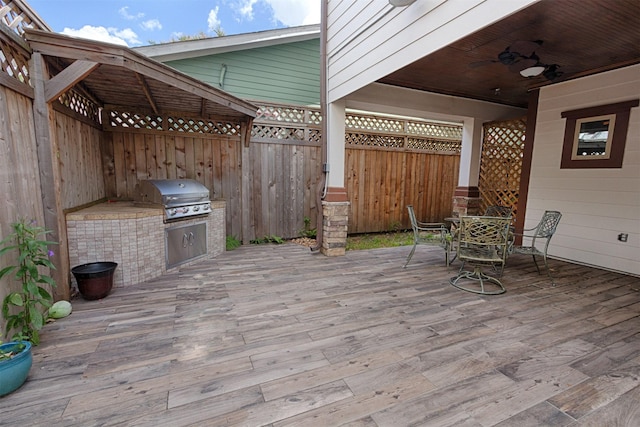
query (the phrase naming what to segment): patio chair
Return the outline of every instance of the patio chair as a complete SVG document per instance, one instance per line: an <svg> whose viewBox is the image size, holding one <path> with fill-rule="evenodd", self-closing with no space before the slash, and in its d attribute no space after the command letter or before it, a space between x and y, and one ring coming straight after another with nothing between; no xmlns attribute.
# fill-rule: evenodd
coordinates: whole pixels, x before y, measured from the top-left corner
<svg viewBox="0 0 640 427"><path fill-rule="evenodd" d="M506 260L511 218L479 216L462 216L460 220L460 226L457 232L457 258L463 263L457 275L450 279L450 284L459 289L470 292L486 295L495 295L505 293L506 289L498 278L485 274L482 268L487 267L495 268L498 272L498 276L502 276ZM465 270L467 264L473 266L473 271Z"/></svg>
<svg viewBox="0 0 640 427"><path fill-rule="evenodd" d="M449 264L449 253L450 237L449 232L444 223L429 223L418 221L415 215L414 209L412 205L407 206L412 227L414 240L412 248L403 267L406 268L413 256L418 245L429 245L442 247L445 251L445 260L447 267Z"/></svg>
<svg viewBox="0 0 640 427"><path fill-rule="evenodd" d="M497 205L489 205L485 211L484 216L501 217L508 217L512 216L513 211L512 207Z"/></svg>
<svg viewBox="0 0 640 427"><path fill-rule="evenodd" d="M531 238L530 245L524 245L512 246L511 253L531 255L539 275L540 271L536 256L542 256L547 273L553 284L553 279L548 265L547 256L548 247L551 240L561 219L562 215L559 211L545 211L540 221L535 227L528 229L524 229L522 233L515 233L516 236L520 236L524 238ZM540 240L544 240L544 244L538 247Z"/></svg>
<svg viewBox="0 0 640 427"><path fill-rule="evenodd" d="M485 211L484 216L499 217L507 218L508 217L512 218L513 208L508 206L496 205L489 205ZM514 233L514 227L512 224L510 227L509 246L512 246L515 238Z"/></svg>

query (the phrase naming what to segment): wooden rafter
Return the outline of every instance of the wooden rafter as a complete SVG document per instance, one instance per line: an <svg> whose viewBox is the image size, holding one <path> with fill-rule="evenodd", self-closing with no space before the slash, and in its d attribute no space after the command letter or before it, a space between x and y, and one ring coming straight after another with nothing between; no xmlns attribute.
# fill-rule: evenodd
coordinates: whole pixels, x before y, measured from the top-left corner
<svg viewBox="0 0 640 427"><path fill-rule="evenodd" d="M159 110L146 80L144 76L136 72L136 76L141 85L141 87L152 109L155 114L160 114Z"/></svg>

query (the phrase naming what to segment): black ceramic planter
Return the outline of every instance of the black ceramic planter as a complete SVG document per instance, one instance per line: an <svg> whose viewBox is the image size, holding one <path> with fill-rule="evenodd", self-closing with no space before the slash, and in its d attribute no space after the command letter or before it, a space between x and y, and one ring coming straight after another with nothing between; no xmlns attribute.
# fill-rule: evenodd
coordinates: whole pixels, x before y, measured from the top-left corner
<svg viewBox="0 0 640 427"><path fill-rule="evenodd" d="M77 266L72 268L72 272L78 284L78 289L83 298L87 300L94 300L106 297L111 291L113 284L113 278L114 272L118 264L114 262L94 262Z"/></svg>

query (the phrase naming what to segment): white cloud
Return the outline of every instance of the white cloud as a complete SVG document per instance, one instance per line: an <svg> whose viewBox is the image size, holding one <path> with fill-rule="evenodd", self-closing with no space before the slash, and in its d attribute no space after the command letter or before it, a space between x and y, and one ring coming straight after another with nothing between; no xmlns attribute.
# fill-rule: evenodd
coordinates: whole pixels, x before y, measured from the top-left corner
<svg viewBox="0 0 640 427"><path fill-rule="evenodd" d="M128 13L128 5L124 7L120 8L118 12L122 17L128 20L134 20L143 18L146 15L143 13L139 13L135 15L132 15Z"/></svg>
<svg viewBox="0 0 640 427"><path fill-rule="evenodd" d="M289 27L294 26L314 24L320 23L321 4L320 0L263 0L271 6L274 14L274 19Z"/></svg>
<svg viewBox="0 0 640 427"><path fill-rule="evenodd" d="M253 19L253 8L255 4L258 0L241 0L239 3L238 8L238 12L242 18L247 20L250 21Z"/></svg>
<svg viewBox="0 0 640 427"><path fill-rule="evenodd" d="M128 28L123 30L119 30L115 28L106 28L101 26L97 27L86 25L79 29L65 28L64 29L61 34L82 38L99 41L125 46L141 44L136 33L132 30Z"/></svg>
<svg viewBox="0 0 640 427"><path fill-rule="evenodd" d="M274 22L278 22L288 27L321 23L320 22L321 4L321 0L240 0L237 4L237 12L241 17L241 19L245 19L249 21L253 20L255 10L258 3L266 7L270 8L273 13L272 18Z"/></svg>
<svg viewBox="0 0 640 427"><path fill-rule="evenodd" d="M218 19L219 8L217 5L216 8L211 10L210 10L207 21L208 25L208 29L210 32L214 32L220 28L221 28L221 22L219 18Z"/></svg>
<svg viewBox="0 0 640 427"><path fill-rule="evenodd" d="M109 27L108 29L109 33L126 41L128 45L138 45L142 44L137 35L134 31L129 28L124 29L120 30L116 28Z"/></svg>
<svg viewBox="0 0 640 427"><path fill-rule="evenodd" d="M161 30L162 26L159 20L157 19L151 19L141 23L140 26L145 30L151 31L156 30Z"/></svg>

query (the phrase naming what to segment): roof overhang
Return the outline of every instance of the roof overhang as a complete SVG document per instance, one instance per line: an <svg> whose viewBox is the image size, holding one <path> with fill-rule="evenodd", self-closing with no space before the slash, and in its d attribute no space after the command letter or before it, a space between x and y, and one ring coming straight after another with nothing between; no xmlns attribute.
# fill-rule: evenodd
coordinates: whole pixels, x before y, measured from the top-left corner
<svg viewBox="0 0 640 427"><path fill-rule="evenodd" d="M45 96L47 102L51 102L70 89L74 87L84 96L104 108L127 108L134 112L143 110L159 114L180 112L206 118L225 118L242 121L255 117L257 113L257 107L250 103L200 81L124 46L72 37L40 30L25 30L25 37L34 52L42 54L47 64L51 77L45 84Z"/></svg>
<svg viewBox="0 0 640 427"><path fill-rule="evenodd" d="M224 53L229 52L303 41L320 38L320 24L311 25L233 35L159 44L139 47L135 48L136 51L150 57L163 62Z"/></svg>

